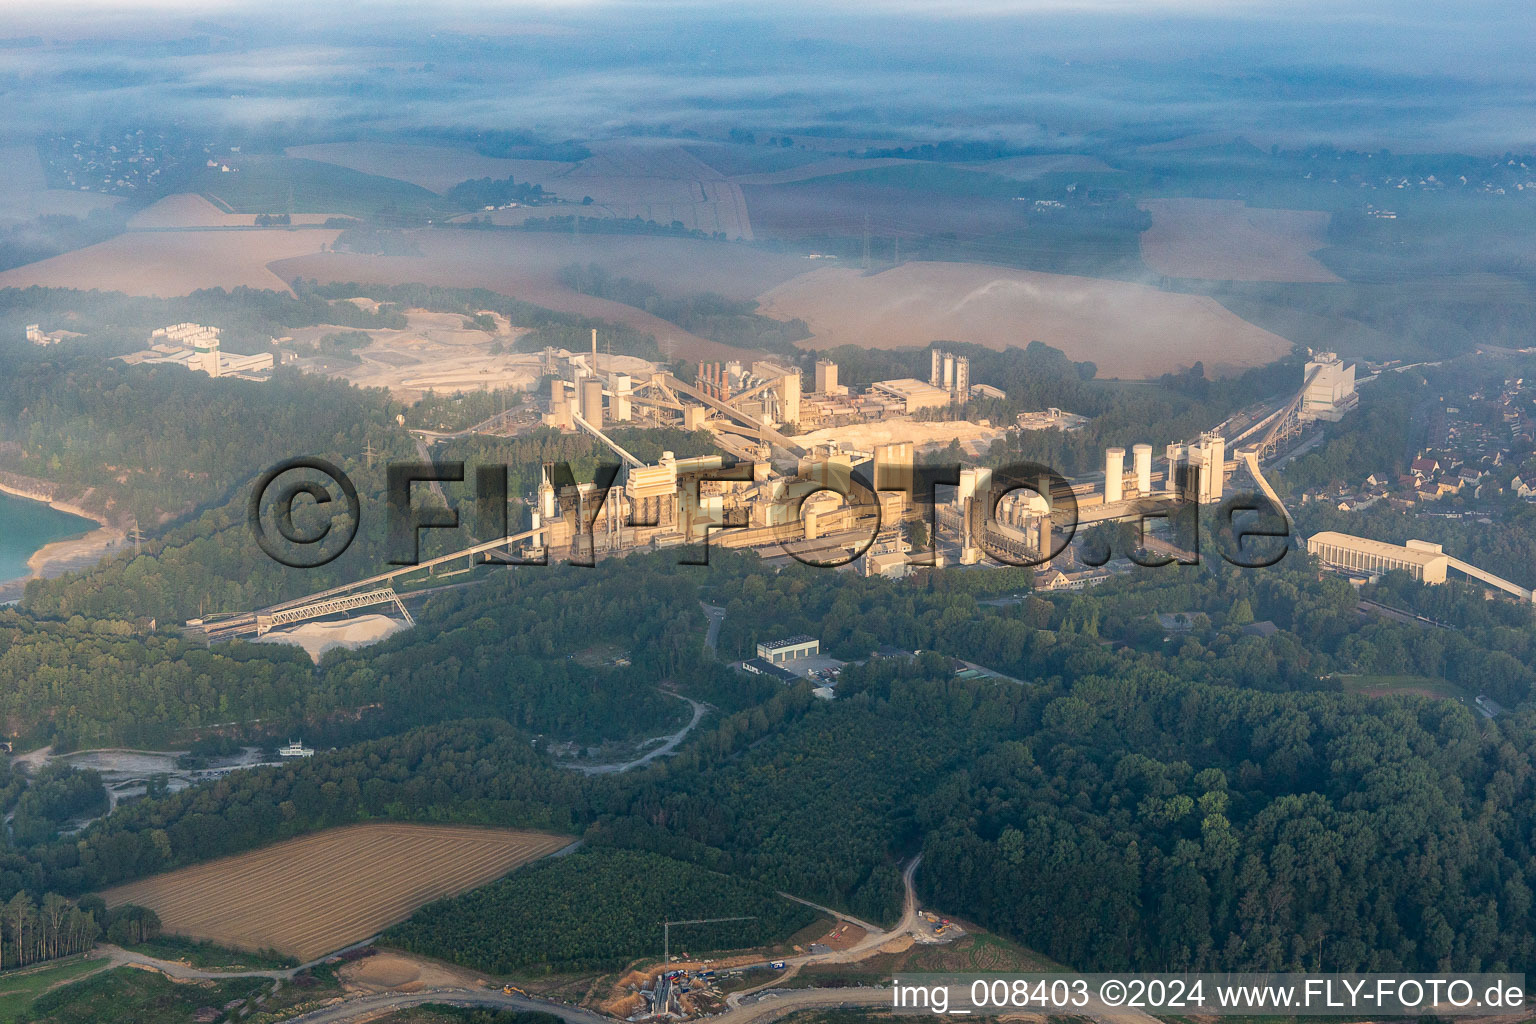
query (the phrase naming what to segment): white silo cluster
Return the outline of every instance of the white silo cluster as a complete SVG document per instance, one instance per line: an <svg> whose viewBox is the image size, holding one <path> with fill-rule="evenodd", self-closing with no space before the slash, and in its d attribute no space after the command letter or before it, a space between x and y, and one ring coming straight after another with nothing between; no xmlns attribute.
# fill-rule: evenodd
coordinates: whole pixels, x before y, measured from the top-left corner
<svg viewBox="0 0 1536 1024"><path fill-rule="evenodd" d="M1106 450L1105 465L1104 504L1113 504L1126 500L1127 495L1125 459L1127 450L1122 447L1111 447ZM1131 486L1134 490L1134 496L1144 498L1152 495L1153 448L1147 444L1138 444L1132 447L1132 473Z"/></svg>

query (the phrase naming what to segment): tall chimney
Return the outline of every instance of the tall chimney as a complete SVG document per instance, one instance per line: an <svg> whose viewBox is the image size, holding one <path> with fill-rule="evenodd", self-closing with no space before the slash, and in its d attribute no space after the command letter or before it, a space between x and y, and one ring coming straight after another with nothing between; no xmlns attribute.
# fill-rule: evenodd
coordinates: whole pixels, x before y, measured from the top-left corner
<svg viewBox="0 0 1536 1024"><path fill-rule="evenodd" d="M597 353L597 329L593 328L591 332L592 346L592 371L595 376L598 372Z"/></svg>

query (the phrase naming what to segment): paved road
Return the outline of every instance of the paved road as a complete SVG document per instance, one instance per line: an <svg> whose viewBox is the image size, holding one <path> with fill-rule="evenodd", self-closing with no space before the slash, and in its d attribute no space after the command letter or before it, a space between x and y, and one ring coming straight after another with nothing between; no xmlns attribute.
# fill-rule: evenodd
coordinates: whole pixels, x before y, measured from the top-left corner
<svg viewBox="0 0 1536 1024"><path fill-rule="evenodd" d="M498 990L448 988L411 993L388 993L360 998L288 1019L284 1024L332 1024L381 1016L393 1010L417 1006L427 1003L438 1003L469 1007L485 1007L526 1011L540 1011L559 1016L569 1024L616 1024L615 1019L565 1004L505 993Z"/></svg>
<svg viewBox="0 0 1536 1024"><path fill-rule="evenodd" d="M720 628L726 614L726 609L721 607L709 605L701 601L700 604L703 609L709 624L705 643L711 652L717 652L717 644Z"/></svg>
<svg viewBox="0 0 1536 1024"><path fill-rule="evenodd" d="M691 705L693 714L689 722L676 732L664 738L666 742L645 754L629 761L620 763L596 765L581 765L571 764L566 766L587 775L609 774L621 772L642 766L658 758L671 754L687 735L699 722L710 706L693 700L679 694L668 694Z"/></svg>
<svg viewBox="0 0 1536 1024"><path fill-rule="evenodd" d="M311 968L338 954L352 951L372 944L378 937L374 936L293 968L244 971L210 970L193 967L180 961L165 960L128 950L112 944L102 943L97 947L112 962L112 966L133 966L150 968L177 980L217 980L233 978L261 977L275 980L290 979L300 972Z"/></svg>

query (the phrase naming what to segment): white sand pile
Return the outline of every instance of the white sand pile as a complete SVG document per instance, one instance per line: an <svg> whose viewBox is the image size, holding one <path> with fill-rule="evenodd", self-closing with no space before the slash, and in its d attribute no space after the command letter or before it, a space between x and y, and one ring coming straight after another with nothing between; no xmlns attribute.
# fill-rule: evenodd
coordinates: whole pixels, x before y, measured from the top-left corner
<svg viewBox="0 0 1536 1024"><path fill-rule="evenodd" d="M407 627L405 622L380 614L368 614L345 620L310 622L285 630L271 632L254 642L291 644L302 647L317 664L325 651L338 647L354 649L378 642Z"/></svg>

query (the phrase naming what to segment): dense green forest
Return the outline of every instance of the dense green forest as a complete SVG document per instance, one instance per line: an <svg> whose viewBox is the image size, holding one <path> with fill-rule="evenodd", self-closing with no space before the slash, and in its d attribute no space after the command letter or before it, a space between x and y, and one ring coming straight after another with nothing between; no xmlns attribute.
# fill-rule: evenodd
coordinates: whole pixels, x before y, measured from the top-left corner
<svg viewBox="0 0 1536 1024"><path fill-rule="evenodd" d="M212 504L221 504L264 468L282 460L319 451L345 454L360 453L366 443L386 451L395 436L388 423L396 411L383 393L363 391L325 378L279 370L271 383L210 379L178 367L132 367L90 356L63 357L63 364L26 355L0 358L0 469L54 483L57 496L122 524L134 519L148 533Z"/></svg>
<svg viewBox="0 0 1536 1024"><path fill-rule="evenodd" d="M651 734L673 728L681 707L655 690L658 680L695 678L707 670L697 635L698 605L690 568L657 560L650 566L646 589L636 589L627 567L484 568L474 587L436 593L417 607L417 627L360 652L330 652L316 668L297 647L236 642L211 647L164 632L140 636L106 620L40 621L13 611L0 611L0 708L32 742L52 742L57 749L118 745L158 746L219 726L241 730L245 722L263 722L253 741L298 727L315 736L383 733L415 724L491 712L532 731L584 742ZM604 642L626 652L629 666L592 667L573 658Z"/></svg>
<svg viewBox="0 0 1536 1024"><path fill-rule="evenodd" d="M1400 670L1423 672L1428 645L1449 677L1474 679L1514 705L1524 696L1492 689L1499 664L1528 692L1531 628L1469 621L1470 636L1354 619L1352 588L1298 569L1219 573L1190 569L1107 585L1099 593L988 605L987 574L938 573L907 587L801 567L766 572L741 555L704 567L672 567L660 556L608 562L585 573L501 576L494 602L453 592L465 628L508 599L534 601L557 643L564 629L595 635L634 619L632 588L681 615L674 642L658 641L650 658L673 659L685 692L718 693L723 685L701 658L698 584L712 601L732 592L721 648L809 622L826 641L857 632L926 653L849 666L830 706L798 687L761 692L698 731L676 757L628 775L584 778L550 764L525 732L503 722L445 723L349 746L302 764L243 773L169 797L130 803L75 841L8 855L0 886L74 892L334 824L375 817L466 821L582 832L597 846L637 847L889 920L900 906L899 861L922 848L924 898L1076 965L1307 966L1321 937L1331 965L1374 969L1515 964L1532 953L1530 842L1519 811L1532 798L1528 712L1483 721L1458 702L1345 695L1327 676L1363 657L1410 659ZM382 674L416 656L392 640L373 658L339 658ZM947 650L1025 681L956 679ZM1187 611L1194 628L1165 644L1150 610ZM1282 627L1272 638L1242 632L1251 615ZM1082 907L1100 907L1119 929L1090 928Z"/></svg>
<svg viewBox="0 0 1536 1024"><path fill-rule="evenodd" d="M786 900L761 885L651 853L598 847L536 863L488 886L423 907L408 920L386 931L382 941L407 951L448 960L496 974L619 968L639 956L660 955L661 921L744 915L751 920L679 928L672 941L673 949L706 952L756 947L781 941L813 921L817 912Z"/></svg>
<svg viewBox="0 0 1536 1024"><path fill-rule="evenodd" d="M76 819L99 817L108 810L108 797L98 773L93 770L77 770L65 763L53 763L37 770L15 801L10 836L12 841L20 845L28 845L56 838L60 830Z"/></svg>
<svg viewBox="0 0 1536 1024"><path fill-rule="evenodd" d="M70 342L70 350L83 345L93 352L119 354L143 348L152 330L187 320L219 326L223 342L236 351L264 346L290 328L327 324L353 328L405 328L404 315L389 306L371 313L351 303L332 300L297 282L293 292L252 289L248 287L201 289L177 298L134 297L117 292L37 287L0 289L0 322L9 336L19 336L25 323L40 323L48 330L63 328L87 336ZM57 348L40 353L6 348L7 357L52 360L63 358Z"/></svg>

